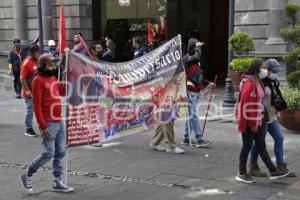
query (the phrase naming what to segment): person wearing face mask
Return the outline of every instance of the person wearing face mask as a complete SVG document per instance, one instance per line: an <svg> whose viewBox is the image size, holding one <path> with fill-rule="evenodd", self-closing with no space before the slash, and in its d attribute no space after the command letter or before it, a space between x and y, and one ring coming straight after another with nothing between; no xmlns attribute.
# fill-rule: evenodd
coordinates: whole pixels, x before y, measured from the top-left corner
<svg viewBox="0 0 300 200"><path fill-rule="evenodd" d="M27 56L30 45L21 45L21 40L19 39L14 39L13 42L13 46L11 50L9 51L8 56L8 64L9 74L13 75L14 79L14 89L16 94L16 98L21 99L21 91L22 87L20 79L21 64ZM37 37L33 42L32 44L33 44L37 43L38 39Z"/></svg>
<svg viewBox="0 0 300 200"><path fill-rule="evenodd" d="M112 60L115 59L115 43L112 38L112 34L108 33L107 35L106 33L105 40L105 45L107 50L106 52L107 52L109 56ZM104 44L101 44L102 47L105 48L104 45Z"/></svg>
<svg viewBox="0 0 300 200"><path fill-rule="evenodd" d="M200 129L199 113L197 109L200 97L200 93L203 88L209 85L213 85L209 81L205 80L203 76L203 70L201 70L199 62L201 57L201 47L204 43L200 42L196 39L191 41L188 45L187 54L183 57L183 61L187 78L186 79L187 88L188 102L189 121L186 121L185 132L184 138L182 144L189 144L189 138L190 136L189 131L194 132L196 141L191 141L192 145L197 146L195 147L201 148L209 146L211 142L204 140L201 128Z"/></svg>
<svg viewBox="0 0 300 200"><path fill-rule="evenodd" d="M59 56L59 53L56 47L55 41L53 40L49 40L48 43L48 49L47 47L44 51L44 54L50 54L56 58L60 57Z"/></svg>
<svg viewBox="0 0 300 200"><path fill-rule="evenodd" d="M56 76L56 63L58 60L49 54L47 55L43 55L39 58L38 75L34 78L32 86L33 105L38 124L41 131L42 138L43 151L29 166L25 173L22 173L19 178L22 186L28 193L32 193L33 189L32 185L31 178L38 170L41 167L52 159L53 159L53 191L60 192L70 192L74 191L74 188L70 187L63 183L62 179L63 173L63 161L66 150L66 133L61 115L61 104L60 95L65 95L65 83L58 83Z"/></svg>
<svg viewBox="0 0 300 200"><path fill-rule="evenodd" d="M284 161L284 153L283 146L284 138L278 119L278 112L282 109L286 109L286 104L281 108L275 105L276 98L280 98L283 99L279 87L279 83L277 79L277 75L282 69L278 61L274 59L268 59L264 64L261 69L263 73L261 78L264 85L265 91L265 95L263 101L264 106L266 110L265 111L267 114L268 118L262 126L262 133L265 140L267 132L270 134L274 141L274 153L276 158L277 168L278 171L284 173L289 172L287 165ZM251 160L249 168L249 174L252 176L261 177L265 177L266 173L261 171L258 165L258 157L257 146L255 142L252 147L251 156ZM297 175L293 172L290 172L288 176L290 177L294 177Z"/></svg>
<svg viewBox="0 0 300 200"><path fill-rule="evenodd" d="M134 49L134 53L133 58L135 59L140 57L148 53L149 51L148 47L146 45L142 36L137 36L133 38L132 43Z"/></svg>
<svg viewBox="0 0 300 200"><path fill-rule="evenodd" d="M263 64L263 60L257 59L251 63L249 68L246 73L241 82L240 87L241 92L240 99L237 109L238 130L242 133L242 143L243 143L239 159L239 171L235 178L237 181L247 183L254 183L255 181L247 172L247 166L246 168L249 153L250 153L254 140L258 148L257 149L258 153L269 170L270 174L270 179L272 180L287 176L290 172L282 172L277 170L275 166L271 160L269 155L266 149L265 137L262 131L262 121L264 109L263 105L263 101L265 93L263 84L259 78L264 76L264 71L260 69Z"/></svg>
<svg viewBox="0 0 300 200"><path fill-rule="evenodd" d="M30 54L30 56L26 58L23 62L21 66L20 78L22 86L22 97L24 98L26 105L26 111L25 124L26 130L25 135L28 136L33 136L33 137L37 136L37 134L33 129L33 119L32 98L32 90L31 88L32 82L34 78L37 73L37 65L38 59L40 55L40 48L38 45L34 44L32 45L31 45L29 50Z"/></svg>

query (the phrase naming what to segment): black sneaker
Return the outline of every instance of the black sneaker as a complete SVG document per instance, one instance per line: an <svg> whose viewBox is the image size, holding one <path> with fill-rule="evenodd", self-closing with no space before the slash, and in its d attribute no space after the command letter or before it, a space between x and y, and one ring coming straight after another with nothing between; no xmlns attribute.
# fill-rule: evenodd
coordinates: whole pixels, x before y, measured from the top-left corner
<svg viewBox="0 0 300 200"><path fill-rule="evenodd" d="M32 183L30 177L27 176L27 174L21 174L19 177L22 187L27 191L25 192L31 193L33 192L32 185Z"/></svg>
<svg viewBox="0 0 300 200"><path fill-rule="evenodd" d="M17 99L22 99L22 98L20 94L18 94L14 97Z"/></svg>
<svg viewBox="0 0 300 200"><path fill-rule="evenodd" d="M61 192L66 193L73 192L74 190L74 188L72 187L70 187L63 183L64 182L60 179L55 179L53 182L53 191L56 192Z"/></svg>
<svg viewBox="0 0 300 200"><path fill-rule="evenodd" d="M269 179L274 180L288 176L290 173L289 169L288 171L286 171L282 172L277 170L278 171L272 172L270 172L270 176Z"/></svg>
<svg viewBox="0 0 300 200"><path fill-rule="evenodd" d="M184 140L183 138L182 144L187 145L189 145L189 140L190 139L186 138ZM196 142L192 140L191 143L194 147L196 144Z"/></svg>
<svg viewBox="0 0 300 200"><path fill-rule="evenodd" d="M238 173L235 178L236 180L237 181L245 183L253 183L257 181L253 179L250 175L246 173L242 175Z"/></svg>
<svg viewBox="0 0 300 200"><path fill-rule="evenodd" d="M196 147L199 148L204 148L208 147L211 143L211 142L200 139L200 140L197 141Z"/></svg>
<svg viewBox="0 0 300 200"><path fill-rule="evenodd" d="M37 137L38 135L31 127L29 130L28 128L24 134L27 136L32 137Z"/></svg>

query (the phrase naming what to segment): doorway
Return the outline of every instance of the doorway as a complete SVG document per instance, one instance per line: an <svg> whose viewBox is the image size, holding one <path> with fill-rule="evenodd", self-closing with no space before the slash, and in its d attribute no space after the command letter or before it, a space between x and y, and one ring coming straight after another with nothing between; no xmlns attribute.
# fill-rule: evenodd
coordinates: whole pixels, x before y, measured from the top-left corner
<svg viewBox="0 0 300 200"><path fill-rule="evenodd" d="M208 80L212 81L217 74L218 76L218 82L223 84L227 76L228 56L228 31L229 1L227 0L163 0L131 0L129 6L120 6L117 0L93 0L93 25L94 39L97 40L106 33L112 32L116 43L116 56L120 57L115 61L125 61L131 58L129 39L135 34L146 33L145 25L150 22L154 24L160 21L156 16L165 16L166 35L168 40L181 33L183 44L183 52L184 52L190 32L196 29L199 30L199 40L206 43L202 49L202 55L201 64L206 68L206 76Z"/></svg>

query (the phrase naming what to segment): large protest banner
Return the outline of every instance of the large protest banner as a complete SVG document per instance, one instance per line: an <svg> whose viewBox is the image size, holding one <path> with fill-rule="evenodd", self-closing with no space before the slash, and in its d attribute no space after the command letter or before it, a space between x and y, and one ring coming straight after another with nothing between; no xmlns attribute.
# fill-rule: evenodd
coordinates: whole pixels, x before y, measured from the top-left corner
<svg viewBox="0 0 300 200"><path fill-rule="evenodd" d="M105 141L124 136L144 131L155 127L160 124L166 123L177 118L185 118L187 114L186 95L186 82L184 70L182 63L181 38L179 35L158 48L139 58L128 62L120 63L109 63L91 59L83 55L68 50L66 63L67 71L68 88L67 131L68 135L67 142L69 146L88 144Z"/></svg>

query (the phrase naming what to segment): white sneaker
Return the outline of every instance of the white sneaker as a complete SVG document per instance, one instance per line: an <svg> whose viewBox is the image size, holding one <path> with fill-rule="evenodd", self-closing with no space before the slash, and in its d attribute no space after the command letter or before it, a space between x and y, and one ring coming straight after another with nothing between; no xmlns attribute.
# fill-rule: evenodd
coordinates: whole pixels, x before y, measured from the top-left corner
<svg viewBox="0 0 300 200"><path fill-rule="evenodd" d="M176 147L172 149L167 148L166 151L167 153L182 154L184 153L184 150L178 147Z"/></svg>
<svg viewBox="0 0 300 200"><path fill-rule="evenodd" d="M150 148L153 150L158 151L166 151L166 148L164 146L160 145L155 146L152 144L150 144Z"/></svg>

